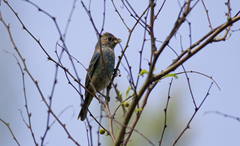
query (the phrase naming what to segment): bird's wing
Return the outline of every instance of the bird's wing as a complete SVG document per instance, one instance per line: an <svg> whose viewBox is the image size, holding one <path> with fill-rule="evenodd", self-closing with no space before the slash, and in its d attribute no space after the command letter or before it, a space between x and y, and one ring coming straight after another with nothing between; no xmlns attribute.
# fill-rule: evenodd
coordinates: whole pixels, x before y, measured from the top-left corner
<svg viewBox="0 0 240 146"><path fill-rule="evenodd" d="M85 85L86 88L88 88L90 81L89 76L92 78L93 75L97 65L100 57L100 53L98 52L96 52L93 56L90 63L88 68L88 72L86 76Z"/></svg>

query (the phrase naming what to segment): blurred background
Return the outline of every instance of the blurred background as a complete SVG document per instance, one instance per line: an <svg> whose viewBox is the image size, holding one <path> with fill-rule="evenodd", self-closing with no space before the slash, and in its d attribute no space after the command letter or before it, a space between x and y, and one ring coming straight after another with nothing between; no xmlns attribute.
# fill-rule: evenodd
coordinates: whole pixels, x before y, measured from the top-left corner
<svg viewBox="0 0 240 146"><path fill-rule="evenodd" d="M216 114L204 114L210 111L217 111L238 117L240 116L240 80L238 76L240 72L240 31L235 31L226 41L210 44L183 64L186 69L200 72L213 77L220 87L221 92L215 84L210 89L210 94L191 123L189 128L176 145L183 146L191 146L214 145L223 146L228 145L235 146L239 145L240 125L239 121ZM13 56L4 52L4 50L17 55L10 40L7 30L1 21L0 29L0 118L9 124L15 136L21 145L34 145L31 135L21 116L20 111L22 111L23 117L27 121L23 89L22 76L17 62ZM39 85L43 94L47 100L51 94L56 66L52 61L48 61L46 55L32 37L24 30L14 14L2 0L0 8L3 19L10 27L11 33L15 43L26 62L28 69ZM87 145L86 127L84 123L76 119L80 108L80 95L69 85L63 70L59 69L56 86L53 98L52 108L57 116L64 110L59 119L63 122L73 138L81 145ZM167 123L168 127L164 136L163 145L171 145L185 127L194 112L194 107L185 75L181 74L173 81L171 89ZM66 35L66 44L71 54L76 57L87 69L97 41L97 37L89 18L81 3L77 1ZM8 1L29 31L40 41L42 45L52 58L57 59L55 52L56 44L59 40L59 35L55 25L51 19L32 5L23 1ZM136 129L150 139L154 144L158 145L162 131L164 119L164 109L166 105L169 85L171 78L166 78L159 83L152 92ZM25 72L25 79L28 107L31 114L32 129L39 144L46 128L47 108L42 100L36 87ZM166 2L154 25L154 32L157 40L164 41L173 27L184 1L172 1ZM61 31L64 32L74 1L58 1L32 0L35 4L56 18ZM110 32L122 40L121 46L125 47L129 32L115 11L111 1L106 1L104 32ZM205 35L210 29L206 13L200 0L187 18L191 25L191 37L193 44ZM137 25L132 35L126 55L132 69L135 82L139 69L140 52L142 45L144 30L142 26ZM225 14L227 10L224 0L204 1L208 11L213 29L227 21ZM193 93L198 106L205 96L212 80L198 74L188 74ZM60 125L56 122L50 129L45 140L45 145L74 145ZM177 34L170 40L170 46L180 54L181 50L180 41L184 50L190 45L189 34L189 26L186 21L180 28ZM102 1L82 1L90 10L96 27L100 31L102 27L104 6ZM155 73L159 73L167 67L177 56L167 47L157 62ZM0 121L0 145L17 145L7 127ZM120 65L121 77L116 78L114 82L124 97L128 86L127 72ZM121 1L113 1L130 30L135 22ZM148 62L150 55L150 44L147 40L143 52L142 69L148 70ZM139 17L148 5L147 0L142 2L129 2ZM148 145L150 144L135 132L128 145ZM82 84L85 83L86 70L79 64L74 62ZM100 105L97 100L93 100L89 108L95 116L99 116ZM231 0L232 17L239 11L240 1ZM98 127L95 121L91 120L94 143L97 146L97 133ZM61 62L74 74L69 58L65 53ZM113 111L117 107L115 91L111 89L111 97L110 106ZM110 136L100 135L101 145L112 145ZM121 52L121 48L119 44L115 47L116 63ZM240 29L240 21L232 25L232 30ZM120 109L116 120L121 121L122 114ZM157 1L156 12L160 7L163 1ZM102 124L108 128L108 121L105 117ZM140 77L139 88L144 80L146 76ZM184 71L180 66L175 72ZM157 43L157 48L161 47L161 43ZM125 59L122 64L127 67ZM49 123L55 120L52 116ZM80 92L84 95L84 88ZM58 48L59 53L62 48ZM74 85L78 86L71 80Z"/></svg>

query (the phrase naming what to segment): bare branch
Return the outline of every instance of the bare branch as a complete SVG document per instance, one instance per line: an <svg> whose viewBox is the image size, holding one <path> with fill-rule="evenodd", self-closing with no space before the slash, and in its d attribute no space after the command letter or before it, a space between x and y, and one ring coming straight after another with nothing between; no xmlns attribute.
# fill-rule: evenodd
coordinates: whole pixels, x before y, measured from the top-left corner
<svg viewBox="0 0 240 146"><path fill-rule="evenodd" d="M204 113L204 115L208 114L212 114L210 113L220 115L225 117L233 119L239 122L240 122L240 118L238 117L227 114L217 111L208 111Z"/></svg>
<svg viewBox="0 0 240 146"><path fill-rule="evenodd" d="M201 0L201 1L206 12L207 17L209 24L210 29L213 29L211 24L208 11L203 0Z"/></svg>
<svg viewBox="0 0 240 146"><path fill-rule="evenodd" d="M177 138L174 142L172 146L176 145L176 144L180 138L185 132L186 130L190 128L190 124L197 113L201 107L203 103L204 103L206 99L209 95L210 90L212 86L213 82L210 84L210 86L207 92L205 97L203 99L199 106L195 109L195 111L189 121L186 126Z"/></svg>
<svg viewBox="0 0 240 146"><path fill-rule="evenodd" d="M164 124L162 134L159 142L159 146L161 146L163 139L164 134L167 127L167 112L170 99L171 98L170 93L171 88L173 80L173 78L172 78L170 83L169 84L168 96L165 108L164 109Z"/></svg>
<svg viewBox="0 0 240 146"><path fill-rule="evenodd" d="M4 123L8 128L10 132L13 137L13 138L18 145L19 146L20 146L19 142L18 141L14 135L10 127L9 123L7 123L3 120L0 118L0 121Z"/></svg>

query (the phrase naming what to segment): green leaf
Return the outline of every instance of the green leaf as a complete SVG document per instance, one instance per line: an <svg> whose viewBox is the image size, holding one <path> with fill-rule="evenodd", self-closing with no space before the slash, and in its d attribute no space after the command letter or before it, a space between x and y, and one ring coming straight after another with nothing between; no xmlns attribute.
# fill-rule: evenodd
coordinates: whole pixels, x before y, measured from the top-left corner
<svg viewBox="0 0 240 146"><path fill-rule="evenodd" d="M171 77L175 77L175 79L179 78L175 75L177 74L168 74L163 77L164 78Z"/></svg>
<svg viewBox="0 0 240 146"><path fill-rule="evenodd" d="M131 88L129 85L125 93L126 98L127 97Z"/></svg>
<svg viewBox="0 0 240 146"><path fill-rule="evenodd" d="M142 111L142 108L138 108L134 110L135 112Z"/></svg>
<svg viewBox="0 0 240 146"><path fill-rule="evenodd" d="M227 18L228 21L231 19L228 15Z"/></svg>
<svg viewBox="0 0 240 146"><path fill-rule="evenodd" d="M157 69L154 67L153 70L154 71Z"/></svg>
<svg viewBox="0 0 240 146"><path fill-rule="evenodd" d="M214 40L220 40L221 38L221 34L220 34L214 38L216 39Z"/></svg>
<svg viewBox="0 0 240 146"><path fill-rule="evenodd" d="M174 77L176 80L178 78L176 74L168 74L163 77L161 78L163 79L169 77ZM159 83L160 80L162 79L158 80Z"/></svg>
<svg viewBox="0 0 240 146"><path fill-rule="evenodd" d="M120 99L117 99L116 102L118 101L122 102L122 93L119 93L121 92L117 89L116 88L117 94Z"/></svg>
<svg viewBox="0 0 240 146"><path fill-rule="evenodd" d="M144 69L142 70L141 71L138 76L143 76L144 74L148 74L148 71Z"/></svg>

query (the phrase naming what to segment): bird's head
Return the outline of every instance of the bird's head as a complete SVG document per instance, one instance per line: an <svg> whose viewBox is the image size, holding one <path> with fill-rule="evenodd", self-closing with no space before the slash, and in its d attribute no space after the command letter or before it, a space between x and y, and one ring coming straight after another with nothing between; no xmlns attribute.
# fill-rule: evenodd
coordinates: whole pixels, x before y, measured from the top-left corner
<svg viewBox="0 0 240 146"><path fill-rule="evenodd" d="M104 46L110 47L110 48L114 49L114 48L117 44L121 42L121 39L116 38L115 36L110 33L106 32L102 35L101 40L101 45ZM97 47L99 45L97 42Z"/></svg>

